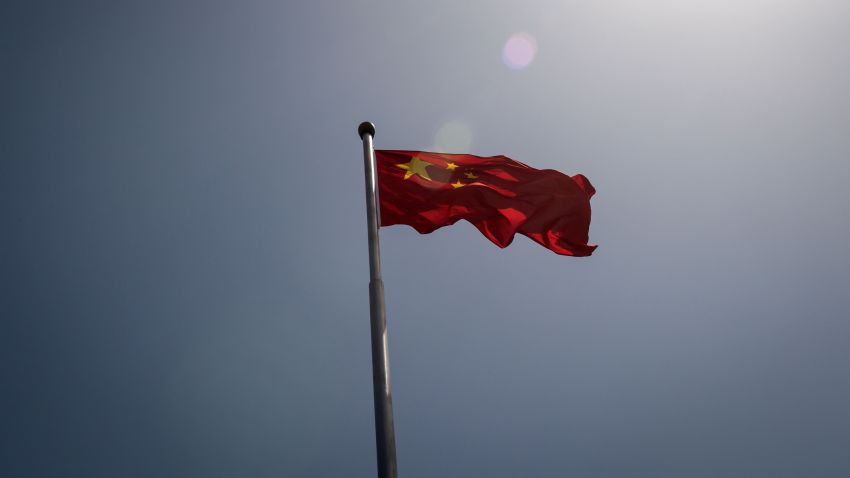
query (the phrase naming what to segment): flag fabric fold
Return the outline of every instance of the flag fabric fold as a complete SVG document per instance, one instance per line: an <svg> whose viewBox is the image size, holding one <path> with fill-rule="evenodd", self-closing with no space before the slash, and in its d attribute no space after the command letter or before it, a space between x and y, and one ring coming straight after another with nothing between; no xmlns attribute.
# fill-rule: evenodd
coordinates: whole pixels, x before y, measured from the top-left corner
<svg viewBox="0 0 850 478"><path fill-rule="evenodd" d="M590 199L596 191L587 178L580 174L571 177L555 170L538 170L504 156L482 157L464 154L450 154L416 151L376 150L381 226L407 224L423 235L463 219L471 223L489 240L503 248L511 243L516 233L522 234L558 254L572 256L589 256L597 246L587 243L591 216Z"/></svg>

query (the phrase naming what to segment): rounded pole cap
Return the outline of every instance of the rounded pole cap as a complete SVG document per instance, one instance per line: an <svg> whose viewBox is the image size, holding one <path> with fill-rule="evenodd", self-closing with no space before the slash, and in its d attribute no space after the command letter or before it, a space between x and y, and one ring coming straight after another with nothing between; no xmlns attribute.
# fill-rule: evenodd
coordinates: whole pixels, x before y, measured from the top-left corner
<svg viewBox="0 0 850 478"><path fill-rule="evenodd" d="M358 128L358 133L361 139L363 138L364 134L368 134L374 138L375 132L375 127L373 123L369 122L362 122Z"/></svg>

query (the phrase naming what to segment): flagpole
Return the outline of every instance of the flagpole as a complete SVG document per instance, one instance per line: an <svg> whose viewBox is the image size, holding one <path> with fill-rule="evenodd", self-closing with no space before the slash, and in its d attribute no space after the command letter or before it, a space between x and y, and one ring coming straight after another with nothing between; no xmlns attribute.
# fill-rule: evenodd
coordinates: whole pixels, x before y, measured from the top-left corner
<svg viewBox="0 0 850 478"><path fill-rule="evenodd" d="M373 144L373 138L375 134L375 125L369 122L362 122L357 129L363 143L366 195L370 277L369 287L373 387L378 473L378 478L397 478L397 470L388 351L388 346L383 283L381 276L381 270L379 244L379 210L376 163Z"/></svg>

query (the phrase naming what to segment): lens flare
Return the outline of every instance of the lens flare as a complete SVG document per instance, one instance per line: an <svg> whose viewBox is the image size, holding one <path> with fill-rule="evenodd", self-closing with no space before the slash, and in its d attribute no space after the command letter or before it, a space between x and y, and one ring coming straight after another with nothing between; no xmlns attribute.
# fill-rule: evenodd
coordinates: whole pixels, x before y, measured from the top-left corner
<svg viewBox="0 0 850 478"><path fill-rule="evenodd" d="M434 142L434 147L436 152L461 153L467 152L472 142L472 133L468 124L460 120L453 120L447 122L440 126L435 135Z"/></svg>
<svg viewBox="0 0 850 478"><path fill-rule="evenodd" d="M524 69L531 64L535 57L537 50L537 43L534 37L529 34L520 32L512 35L506 42L504 46L502 55L504 64L513 70L520 70Z"/></svg>

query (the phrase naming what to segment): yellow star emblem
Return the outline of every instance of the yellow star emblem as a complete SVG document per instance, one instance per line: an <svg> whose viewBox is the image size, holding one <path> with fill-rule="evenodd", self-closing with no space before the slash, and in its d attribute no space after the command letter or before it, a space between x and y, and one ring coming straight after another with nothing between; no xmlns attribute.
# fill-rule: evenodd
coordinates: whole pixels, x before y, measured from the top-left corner
<svg viewBox="0 0 850 478"><path fill-rule="evenodd" d="M456 169L457 168L457 164L452 162L448 162L446 166L447 169L452 170Z"/></svg>
<svg viewBox="0 0 850 478"><path fill-rule="evenodd" d="M412 157L411 161L407 163L397 164L396 166L402 169L406 170L404 177L405 180L409 179L411 176L416 175L421 177L426 180L431 181L431 179L427 171L427 166L431 165L431 163L426 162L416 157Z"/></svg>
<svg viewBox="0 0 850 478"><path fill-rule="evenodd" d="M474 174L475 173L469 172L465 172L464 175L469 179L476 179L479 177Z"/></svg>
<svg viewBox="0 0 850 478"><path fill-rule="evenodd" d="M451 183L451 186L456 189L457 188L459 188L465 186L465 184L461 183L458 179L455 183Z"/></svg>

